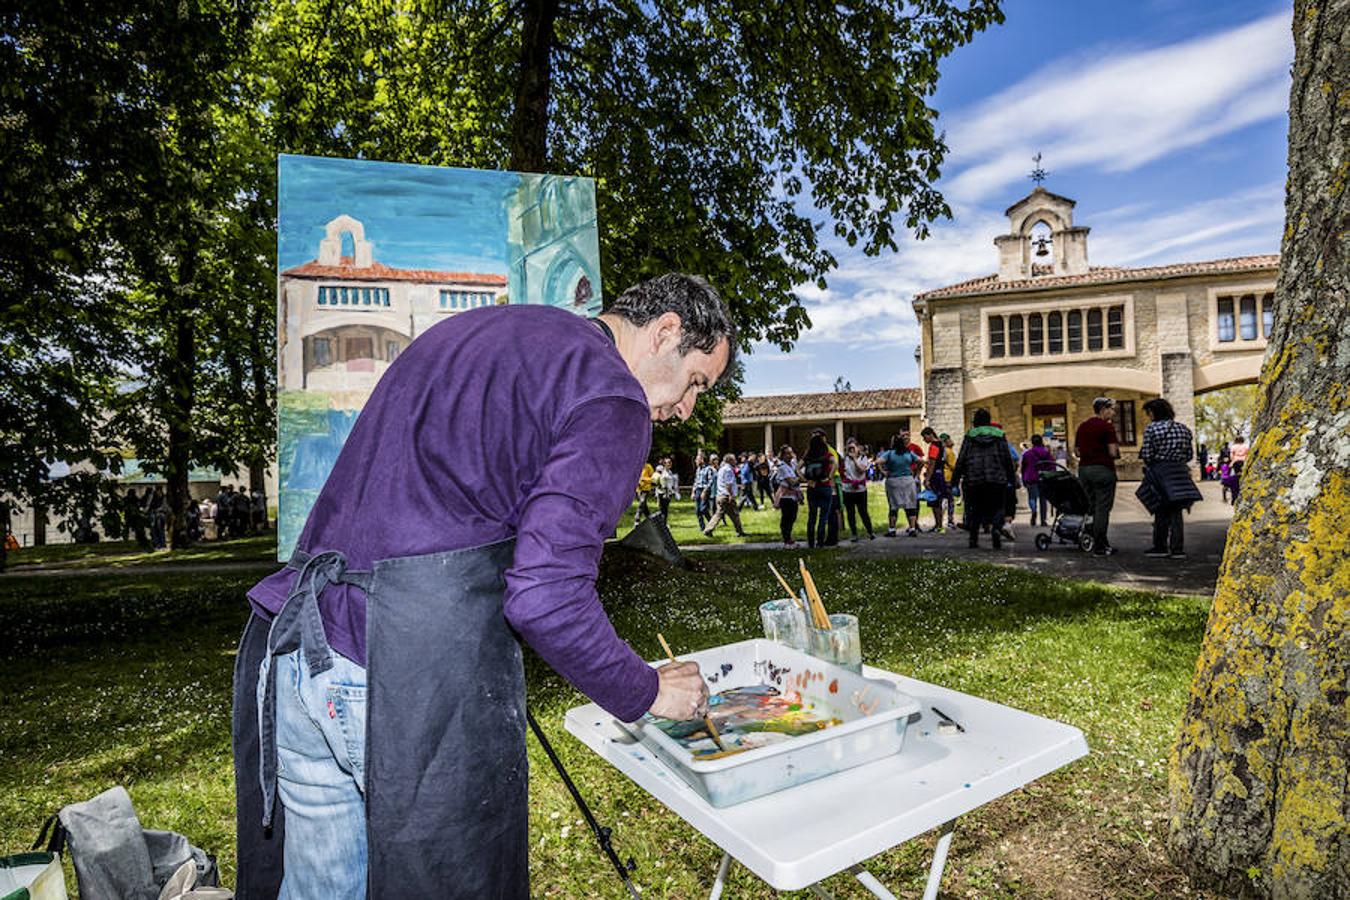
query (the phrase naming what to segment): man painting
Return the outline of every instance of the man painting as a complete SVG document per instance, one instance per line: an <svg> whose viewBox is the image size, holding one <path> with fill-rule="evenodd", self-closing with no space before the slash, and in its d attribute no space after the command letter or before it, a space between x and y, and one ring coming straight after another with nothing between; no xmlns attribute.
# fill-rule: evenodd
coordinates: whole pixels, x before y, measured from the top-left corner
<svg viewBox="0 0 1350 900"><path fill-rule="evenodd" d="M310 515L289 565L250 590L253 614L241 640L235 671L235 744L240 898L522 898L528 895L524 682L519 639L609 712L628 722L647 712L683 720L705 712L708 690L692 662L651 668L616 634L599 601L594 583L604 542L629 504L650 447L652 421L689 417L698 396L720 378L734 355L735 335L725 305L701 278L671 274L636 285L594 322L549 306L490 306L461 313L429 329L391 364L359 417Z"/></svg>

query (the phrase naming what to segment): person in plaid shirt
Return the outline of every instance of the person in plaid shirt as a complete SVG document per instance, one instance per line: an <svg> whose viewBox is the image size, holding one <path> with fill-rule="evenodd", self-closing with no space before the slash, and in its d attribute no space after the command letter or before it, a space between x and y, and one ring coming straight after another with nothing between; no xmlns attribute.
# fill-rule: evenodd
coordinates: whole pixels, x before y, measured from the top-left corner
<svg viewBox="0 0 1350 900"><path fill-rule="evenodd" d="M1182 511L1189 507L1189 502L1178 502L1175 498L1189 494L1184 488L1193 488L1186 465L1193 457L1193 437L1188 427L1176 421L1173 409L1167 399L1157 398L1144 404L1143 408L1152 420L1145 430L1139 453L1140 460L1152 470L1163 493L1163 501L1154 512L1153 547L1144 555L1157 558L1185 559Z"/></svg>

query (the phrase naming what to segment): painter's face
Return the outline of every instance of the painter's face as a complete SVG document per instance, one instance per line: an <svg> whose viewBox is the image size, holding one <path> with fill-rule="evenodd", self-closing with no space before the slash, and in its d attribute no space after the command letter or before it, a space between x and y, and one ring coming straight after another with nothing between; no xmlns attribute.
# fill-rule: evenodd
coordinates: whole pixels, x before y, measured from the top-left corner
<svg viewBox="0 0 1350 900"><path fill-rule="evenodd" d="M1106 421L1110 422L1114 421L1115 415L1115 410L1114 406L1108 406L1103 408L1098 415Z"/></svg>
<svg viewBox="0 0 1350 900"><path fill-rule="evenodd" d="M646 393L653 421L664 421L674 416L686 421L691 414L698 396L712 386L721 375L729 359L729 344L724 338L710 354L694 348L681 355L678 347L682 331L678 316L668 312L651 324L656 326L650 336L649 354L638 366L635 372ZM673 319L674 328L662 322L668 318Z"/></svg>

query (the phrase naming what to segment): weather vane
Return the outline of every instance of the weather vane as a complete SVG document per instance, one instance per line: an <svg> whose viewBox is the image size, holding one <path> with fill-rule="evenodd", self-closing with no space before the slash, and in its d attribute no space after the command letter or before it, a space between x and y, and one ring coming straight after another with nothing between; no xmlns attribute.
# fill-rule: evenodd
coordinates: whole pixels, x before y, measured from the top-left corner
<svg viewBox="0 0 1350 900"><path fill-rule="evenodd" d="M1029 177L1039 185L1045 180L1047 173L1041 166L1042 153L1038 152L1033 158L1035 166Z"/></svg>

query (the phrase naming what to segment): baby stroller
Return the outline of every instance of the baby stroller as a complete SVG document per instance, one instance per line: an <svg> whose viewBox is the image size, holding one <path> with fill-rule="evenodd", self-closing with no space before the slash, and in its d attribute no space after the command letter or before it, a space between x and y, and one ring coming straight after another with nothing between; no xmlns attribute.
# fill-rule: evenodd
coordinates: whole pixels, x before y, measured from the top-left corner
<svg viewBox="0 0 1350 900"><path fill-rule="evenodd" d="M1052 466L1046 463L1039 473L1040 494L1056 512L1049 533L1038 533L1034 540L1036 548L1044 553L1055 539L1060 543L1075 543L1085 552L1092 551L1093 539L1088 529L1091 522L1091 506L1089 498L1082 485L1071 471L1059 464Z"/></svg>

